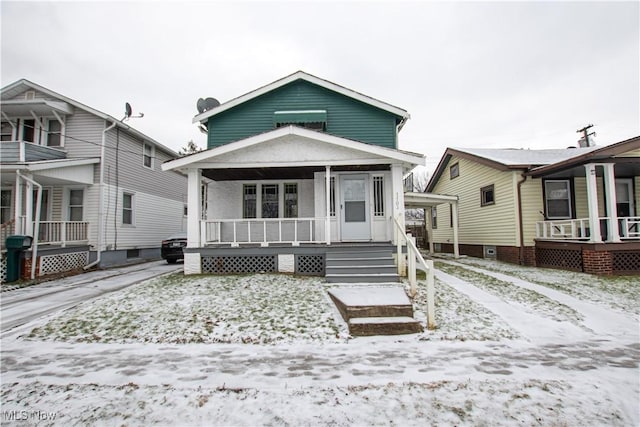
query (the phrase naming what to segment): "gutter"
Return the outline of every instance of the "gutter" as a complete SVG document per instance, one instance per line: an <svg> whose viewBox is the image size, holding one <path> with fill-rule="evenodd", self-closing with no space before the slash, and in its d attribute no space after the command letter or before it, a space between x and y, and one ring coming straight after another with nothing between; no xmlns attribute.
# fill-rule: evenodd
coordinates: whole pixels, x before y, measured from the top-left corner
<svg viewBox="0 0 640 427"><path fill-rule="evenodd" d="M522 203L522 199L521 188L524 183L527 179L524 171L521 175L522 178L517 184L518 214L519 234L519 240L520 240L518 261L519 265L524 265L524 233L523 226Z"/></svg>
<svg viewBox="0 0 640 427"><path fill-rule="evenodd" d="M19 169L15 171L18 177L28 182L37 187L36 208L34 226L32 251L31 274L30 276L31 280L35 279L35 274L36 264L38 249L38 239L40 228L41 201L42 199L42 185L30 178L21 174Z"/></svg>
<svg viewBox="0 0 640 427"><path fill-rule="evenodd" d="M106 135L108 131L114 128L118 122L114 121L111 125L104 129L102 133L102 137L100 161L100 177L98 217L98 225L97 256L95 261L85 266L83 269L87 270L97 265L101 262L101 255L103 243L104 227L105 227L104 220L104 180L105 158Z"/></svg>

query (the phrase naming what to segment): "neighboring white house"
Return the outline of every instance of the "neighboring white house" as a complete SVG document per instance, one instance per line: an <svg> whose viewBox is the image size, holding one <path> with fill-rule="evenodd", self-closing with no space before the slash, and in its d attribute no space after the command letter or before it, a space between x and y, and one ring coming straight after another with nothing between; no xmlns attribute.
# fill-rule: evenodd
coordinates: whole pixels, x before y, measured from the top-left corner
<svg viewBox="0 0 640 427"><path fill-rule="evenodd" d="M21 234L34 236L34 248L26 254L29 260L36 253L35 273L41 275L83 267L93 263L106 266L158 258L161 239L186 228L186 177L178 173L161 171L161 163L176 157L177 153L129 126L129 124L27 80L23 79L2 88L0 160L1 172L1 246L8 235Z"/></svg>

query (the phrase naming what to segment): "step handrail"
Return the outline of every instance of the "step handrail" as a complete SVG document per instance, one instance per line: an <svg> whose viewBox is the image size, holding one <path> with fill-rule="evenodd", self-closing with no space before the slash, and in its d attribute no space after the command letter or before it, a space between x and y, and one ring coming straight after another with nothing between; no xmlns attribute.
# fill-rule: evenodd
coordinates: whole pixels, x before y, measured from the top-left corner
<svg viewBox="0 0 640 427"><path fill-rule="evenodd" d="M407 249L408 271L408 278L410 286L410 295L413 299L417 294L417 289L416 270L419 265L426 273L427 295L427 328L432 329L436 328L434 311L435 309L434 264L432 260L425 261L420 252L415 244L414 238L406 233L399 221L396 217L392 217L394 223L395 223L398 234L396 241L398 257L397 261L399 269L401 264L400 255L402 253L401 248L403 241L406 242Z"/></svg>

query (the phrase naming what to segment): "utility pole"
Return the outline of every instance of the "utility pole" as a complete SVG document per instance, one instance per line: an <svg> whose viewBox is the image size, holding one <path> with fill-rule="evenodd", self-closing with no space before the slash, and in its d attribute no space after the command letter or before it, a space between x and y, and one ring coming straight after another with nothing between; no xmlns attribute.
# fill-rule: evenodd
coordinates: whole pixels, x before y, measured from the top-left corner
<svg viewBox="0 0 640 427"><path fill-rule="evenodd" d="M596 136L595 132L588 133L588 130L594 126L593 124L590 124L576 131L578 133L582 133L583 137L578 141L580 147L589 147L591 146L591 142L589 138L591 136Z"/></svg>

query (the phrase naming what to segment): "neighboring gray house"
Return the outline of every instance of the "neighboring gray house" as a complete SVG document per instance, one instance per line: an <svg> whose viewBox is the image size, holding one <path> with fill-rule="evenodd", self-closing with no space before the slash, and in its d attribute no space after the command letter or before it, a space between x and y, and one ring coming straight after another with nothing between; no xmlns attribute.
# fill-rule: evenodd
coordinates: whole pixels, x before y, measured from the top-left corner
<svg viewBox="0 0 640 427"><path fill-rule="evenodd" d="M28 253L25 274L31 275L30 260L35 254L36 261L33 273L43 275L83 267L94 263L100 266L123 264L140 260L158 258L161 240L171 234L186 229L186 177L175 172L161 170L161 163L177 157L177 153L134 129L124 122L29 81L23 79L2 88L0 151L1 181L1 243L4 254L5 237L14 233L34 236L34 248Z"/></svg>

